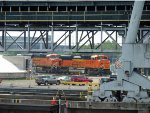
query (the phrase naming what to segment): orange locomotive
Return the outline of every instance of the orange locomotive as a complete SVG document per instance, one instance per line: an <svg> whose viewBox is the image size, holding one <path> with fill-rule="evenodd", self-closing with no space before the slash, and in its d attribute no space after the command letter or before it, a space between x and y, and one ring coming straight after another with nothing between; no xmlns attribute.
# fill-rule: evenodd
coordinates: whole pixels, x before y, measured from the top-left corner
<svg viewBox="0 0 150 113"><path fill-rule="evenodd" d="M65 55L51 54L41 58L33 57L32 59L32 63L34 67L39 68L44 71L51 72L59 73L63 73L78 72L79 71L83 73L90 74L101 74L108 73L110 68L110 61L106 55L101 55L83 56L79 56Z"/></svg>
<svg viewBox="0 0 150 113"><path fill-rule="evenodd" d="M61 56L57 54L49 54L51 55L43 56L32 56L32 66L36 68L35 70L37 71L41 70L39 71L53 72L57 71L57 68L61 66L61 64L60 64L62 60L59 58Z"/></svg>

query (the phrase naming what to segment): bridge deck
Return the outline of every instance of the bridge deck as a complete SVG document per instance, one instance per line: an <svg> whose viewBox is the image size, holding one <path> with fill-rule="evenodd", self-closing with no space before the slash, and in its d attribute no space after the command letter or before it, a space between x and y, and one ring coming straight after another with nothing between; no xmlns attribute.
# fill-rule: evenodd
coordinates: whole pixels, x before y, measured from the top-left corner
<svg viewBox="0 0 150 113"><path fill-rule="evenodd" d="M115 2L111 1L112 2L104 1L68 1L33 1L18 1L3 1L5 2L0 2L0 21L1 25L4 25L5 21L7 24L16 24L24 25L28 23L39 25L40 23L45 24L47 25L52 23L57 24L63 24L67 25L79 23L80 24L98 24L101 22L108 24L128 24L128 20L129 20L132 9L133 2L129 1L128 2L120 1ZM146 2L145 4L144 11L141 22L145 25L150 24L150 19L149 21L150 15L150 2Z"/></svg>

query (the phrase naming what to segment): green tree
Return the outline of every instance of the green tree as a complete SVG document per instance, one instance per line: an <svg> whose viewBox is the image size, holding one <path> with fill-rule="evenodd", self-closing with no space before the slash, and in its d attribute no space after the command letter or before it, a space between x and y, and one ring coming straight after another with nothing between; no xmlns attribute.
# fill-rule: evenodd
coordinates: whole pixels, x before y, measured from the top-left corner
<svg viewBox="0 0 150 113"><path fill-rule="evenodd" d="M104 42L101 46L102 46L104 50L117 50L115 49L119 50L121 47L114 41L112 41L108 40ZM90 49L91 48L90 44L86 45L85 45L81 48L84 49ZM96 47L100 44L95 44L95 48Z"/></svg>
<svg viewBox="0 0 150 113"><path fill-rule="evenodd" d="M111 41L109 40L107 41L102 44L103 48L103 49L110 50L120 49L120 47L115 41Z"/></svg>

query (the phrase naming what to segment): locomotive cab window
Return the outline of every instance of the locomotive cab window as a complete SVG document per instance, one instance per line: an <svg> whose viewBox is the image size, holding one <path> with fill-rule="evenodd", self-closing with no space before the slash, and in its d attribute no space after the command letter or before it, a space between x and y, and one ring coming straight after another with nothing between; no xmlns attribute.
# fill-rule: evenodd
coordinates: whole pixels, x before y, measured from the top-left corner
<svg viewBox="0 0 150 113"><path fill-rule="evenodd" d="M50 54L46 56L49 58L55 59L60 58L60 55L56 54Z"/></svg>
<svg viewBox="0 0 150 113"><path fill-rule="evenodd" d="M106 56L99 56L99 59L102 60L108 59L108 57Z"/></svg>
<svg viewBox="0 0 150 113"><path fill-rule="evenodd" d="M97 60L98 59L98 55L92 55L91 58L93 60Z"/></svg>

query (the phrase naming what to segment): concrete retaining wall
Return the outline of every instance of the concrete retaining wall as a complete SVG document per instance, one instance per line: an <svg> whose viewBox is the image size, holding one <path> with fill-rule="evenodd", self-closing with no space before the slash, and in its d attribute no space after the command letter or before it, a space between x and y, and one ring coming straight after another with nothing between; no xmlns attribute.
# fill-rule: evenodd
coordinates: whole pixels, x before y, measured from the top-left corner
<svg viewBox="0 0 150 113"><path fill-rule="evenodd" d="M9 78L8 79L14 78L12 79L19 78L23 78L27 76L27 73L0 73L0 78L5 78L3 79L7 78L5 79Z"/></svg>
<svg viewBox="0 0 150 113"><path fill-rule="evenodd" d="M29 71L27 70L30 70L32 65L30 62L31 61L31 57L29 56L3 56L3 58L7 60L16 66L20 71L16 72L12 72L14 71L10 72L8 70L8 74L6 71L5 73L1 72L0 74L0 78L20 78L27 77L29 73L28 74Z"/></svg>
<svg viewBox="0 0 150 113"><path fill-rule="evenodd" d="M68 108L67 113L138 113L138 111L136 110L127 110L129 111L121 110L111 110L107 109L103 110L100 110L96 109L98 110L92 109L69 109Z"/></svg>
<svg viewBox="0 0 150 113"><path fill-rule="evenodd" d="M150 113L150 103L145 104L143 103L108 103L95 102L89 103L91 102L75 101L66 101L68 102L62 101L61 104L61 113ZM15 98L1 98L0 101L0 108L4 108L8 110L8 108L12 109L13 108L9 106L15 106L16 110L25 110L26 107L30 108L29 111L31 111L35 109L40 110L41 108L39 107L44 107L46 108L42 110L50 109L48 110L53 110L51 109L53 108L49 109L51 107L50 100L32 99L28 99L22 98L24 99L20 99L13 97ZM45 113L41 111L37 113ZM58 111L57 111L54 113L58 113ZM31 107L35 106L34 107L34 108ZM32 112L35 113L37 112ZM56 109L58 110L58 108ZM23 107L20 107L21 106Z"/></svg>
<svg viewBox="0 0 150 113"><path fill-rule="evenodd" d="M3 56L3 58L4 58L12 63L17 67L22 70L26 70L26 62L27 58L28 60L32 59L28 56Z"/></svg>
<svg viewBox="0 0 150 113"><path fill-rule="evenodd" d="M68 104L68 112L66 113L150 113L150 103L145 104L143 103L111 103L95 102L78 102L80 101L76 102L74 100L74 102L69 101Z"/></svg>

